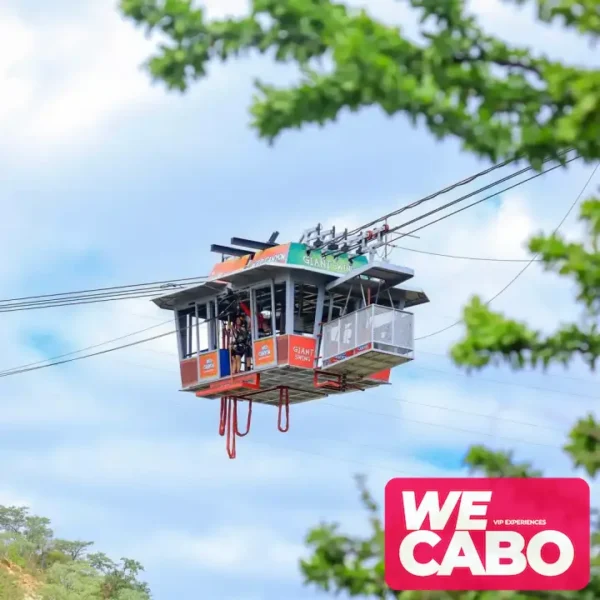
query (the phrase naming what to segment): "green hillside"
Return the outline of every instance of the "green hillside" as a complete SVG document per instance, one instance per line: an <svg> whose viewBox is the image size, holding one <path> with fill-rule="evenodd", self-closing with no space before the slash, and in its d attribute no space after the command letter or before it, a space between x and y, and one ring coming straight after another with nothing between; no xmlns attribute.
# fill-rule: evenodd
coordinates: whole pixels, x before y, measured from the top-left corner
<svg viewBox="0 0 600 600"><path fill-rule="evenodd" d="M90 552L93 542L67 540L55 537L48 518L30 515L28 507L0 506L0 600L147 600L151 598L148 586L137 578L144 568L136 561L125 558L116 563L102 552Z"/></svg>

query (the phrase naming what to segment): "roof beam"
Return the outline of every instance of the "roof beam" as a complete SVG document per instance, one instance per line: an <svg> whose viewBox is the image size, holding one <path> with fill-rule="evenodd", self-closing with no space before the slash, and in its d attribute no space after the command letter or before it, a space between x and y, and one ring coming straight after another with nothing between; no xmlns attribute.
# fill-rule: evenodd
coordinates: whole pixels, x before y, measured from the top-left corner
<svg viewBox="0 0 600 600"><path fill-rule="evenodd" d="M231 237L230 243L236 246L239 246L243 248L249 248L255 250L265 250L269 248L277 246L277 243L267 242L261 242L238 237Z"/></svg>
<svg viewBox="0 0 600 600"><path fill-rule="evenodd" d="M240 257L248 255L254 255L254 253L250 251L217 244L211 244L210 251L218 254L235 257Z"/></svg>

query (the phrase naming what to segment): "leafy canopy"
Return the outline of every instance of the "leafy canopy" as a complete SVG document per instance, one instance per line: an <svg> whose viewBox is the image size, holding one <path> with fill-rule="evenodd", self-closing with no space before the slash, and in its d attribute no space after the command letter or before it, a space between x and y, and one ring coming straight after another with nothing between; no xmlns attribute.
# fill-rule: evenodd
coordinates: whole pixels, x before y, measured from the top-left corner
<svg viewBox="0 0 600 600"><path fill-rule="evenodd" d="M588 161L600 154L600 73L596 70L575 67L532 54L526 47L514 47L484 32L474 17L466 13L464 0L410 0L410 4L420 12L423 42L416 43L403 34L402 29L373 20L366 11L353 10L331 0L253 0L251 13L246 18L206 21L203 9L188 0L120 0L123 13L150 31L158 30L166 40L148 62L151 75L171 89L186 90L192 81L205 77L210 60L225 60L254 50L298 66L300 73L298 84L281 88L259 81L251 111L258 134L271 142L283 131L312 123L324 124L335 119L344 108L353 111L369 106L380 106L388 115L405 114L415 123L421 122L438 138L459 137L465 150L495 160L519 155L538 165L542 159L573 147ZM539 13L545 21L566 20L568 26L592 38L600 36L600 19L596 0L583 2L538 0Z"/></svg>
<svg viewBox="0 0 600 600"><path fill-rule="evenodd" d="M251 108L252 124L260 137L272 143L283 132L312 124L324 125L335 120L342 111L377 106L390 116L404 115L439 139L457 138L466 152L494 161L517 158L539 169L546 158L564 161L564 153L571 148L588 164L600 159L600 71L549 59L524 46L511 45L485 32L462 0L405 0L420 16L420 41L412 41L400 29L372 19L366 10L354 10L332 0L252 0L248 16L208 22L201 7L188 0L120 0L123 14L149 31L160 31L162 41L147 64L152 77L172 89L185 91L191 83L206 76L210 61L234 58L255 51L298 67L298 83L281 87L258 81ZM575 283L582 318L576 323L561 324L548 335L492 310L480 298L474 298L464 310L465 337L452 348L451 357L461 368L478 369L504 362L517 369L583 360L593 370L600 353L599 313L600 309L600 200L591 197L580 205L580 217L588 232L584 241L568 241L557 232L532 238L529 247L548 269ZM496 598L499 594L390 592L383 580L383 531L376 506L361 479L358 485L371 522L371 535L363 537L344 535L335 524L319 526L307 535L313 555L301 564L306 581L326 591L383 599L403 596L403 600ZM596 0L504 0L511 5L535 4L540 22L559 23L593 43L600 37L600 3ZM591 415L576 422L565 448L575 464L594 477L600 468L600 426ZM529 477L542 475L527 463L516 463L511 452L494 452L479 446L470 449L464 461L474 475ZM600 580L596 571L589 586L582 593L535 593L501 594L513 598L591 598L600 596Z"/></svg>

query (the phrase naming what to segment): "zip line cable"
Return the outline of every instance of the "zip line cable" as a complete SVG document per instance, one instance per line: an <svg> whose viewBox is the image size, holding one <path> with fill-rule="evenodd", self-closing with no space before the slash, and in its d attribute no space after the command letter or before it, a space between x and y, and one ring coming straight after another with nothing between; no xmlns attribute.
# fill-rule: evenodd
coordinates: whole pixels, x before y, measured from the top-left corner
<svg viewBox="0 0 600 600"><path fill-rule="evenodd" d="M98 288L51 294L39 295L5 299L0 299L0 304L25 300L39 299L77 294L82 294L94 292L98 292L123 289L126 288L134 288L146 286L161 286L161 287L184 282L193 282L197 280L203 280L207 279L207 276L195 276L197 277L175 279L134 284Z"/></svg>
<svg viewBox="0 0 600 600"><path fill-rule="evenodd" d="M165 333L112 348L81 356L66 359L49 363L44 365L33 366L26 368L22 368L18 370L6 371L0 373L0 378L37 370L68 363L105 354L137 345L165 337L169 335L173 335L177 331L171 331Z"/></svg>
<svg viewBox="0 0 600 600"><path fill-rule="evenodd" d="M346 406L339 404L335 404L322 400L319 405L333 406L340 409L358 412L365 414L371 414L408 422L431 426L473 435L483 435L489 437L496 437L495 433L491 433L480 431L476 431L472 429L465 429L461 427L428 421L386 413L350 406ZM536 442L502 435L497 437L503 440L520 443L525 443L531 445L562 449L561 446L539 442Z"/></svg>
<svg viewBox="0 0 600 600"><path fill-rule="evenodd" d="M518 187L532 180L542 176L563 166L559 164L546 169L503 189L487 196L449 213L430 222L420 226L412 230L407 234L401 233L390 241L394 242L410 234L414 231L419 231L430 226L493 198L505 192ZM435 210L423 216L397 226L394 230L415 222L439 211ZM458 201L454 201L440 208L441 209L454 205ZM578 159L578 156L568 160L567 163ZM525 259L527 263L532 259Z"/></svg>
<svg viewBox="0 0 600 600"><path fill-rule="evenodd" d="M34 301L0 305L0 313L7 312L16 312L25 310L29 310L96 303L131 299L150 298L155 298L164 295L167 290L164 287L152 289L124 291L123 292L90 294L85 296L75 296L67 297L65 292L65 297L60 299L40 300ZM195 279L191 284L178 286L173 288L169 287L168 290L181 291L186 289L198 283L203 283L210 287L211 283L205 283L205 279Z"/></svg>
<svg viewBox="0 0 600 600"><path fill-rule="evenodd" d="M475 180L512 163L520 159L515 157L492 166L477 173L469 177L454 183L441 190L424 197L388 214L373 220L348 232L347 235L352 235L357 233L361 230L376 224L377 223L383 221L412 208L415 208L421 204L431 200L439 196L449 192L461 186L467 185ZM332 239L329 243L335 243L343 241L346 233Z"/></svg>
<svg viewBox="0 0 600 600"><path fill-rule="evenodd" d="M54 303L46 302L39 305L26 305L22 306L20 305L8 307L9 308L0 307L0 313L22 312L23 311L44 309L68 306L75 306L107 302L111 302L123 300L132 300L146 298L151 299L161 295L154 292L149 292L151 293L122 296L111 296L104 298L80 299L75 299L71 301L66 301Z"/></svg>
<svg viewBox="0 0 600 600"><path fill-rule="evenodd" d="M597 164L575 200L571 205L566 213L558 225L553 231L553 235L557 233L580 200L596 173L600 165ZM503 288L488 300L485 303L486 306L496 299L510 287L535 261L539 255L537 252L530 260ZM463 322L463 318L454 323L437 331L436 331L414 339L415 341L429 338L444 332Z"/></svg>
<svg viewBox="0 0 600 600"><path fill-rule="evenodd" d="M0 371L0 377L16 371L20 371L25 368L57 360L90 350L118 341L152 330L165 325L166 324L172 324L172 320L170 319L141 330L135 331L118 337L73 351L46 359L26 364Z"/></svg>
<svg viewBox="0 0 600 600"><path fill-rule="evenodd" d="M445 188L377 218L348 232L333 238L329 243L335 243L342 242L346 235L352 235L379 222L388 220L393 217L406 211L416 207L439 196L449 192L461 186L466 185L474 181L478 178L486 175L498 169L517 161L521 157L517 157L509 159L497 164ZM566 156L571 149L567 149L559 153L560 158ZM322 254L326 256L337 251L327 251ZM525 172L534 168L530 166L520 171ZM542 162L546 162L555 159L547 158ZM479 192L489 188L480 188ZM496 182L500 183L506 179ZM518 173L513 175L515 177Z"/></svg>
<svg viewBox="0 0 600 600"><path fill-rule="evenodd" d="M180 289L185 286L176 286L167 288L156 287L137 290L134 289L111 292L98 292L86 294L71 293L68 296L66 292L64 297L23 301L8 303L0 303L0 308L10 308L22 306L34 306L48 303L52 304L69 301L84 300L88 299L114 297L116 298L134 295L142 295L148 293L168 293L169 290Z"/></svg>
<svg viewBox="0 0 600 600"><path fill-rule="evenodd" d="M533 170L533 167L529 166L504 177L460 197L439 207L392 228L386 232L386 236L402 228L417 222L427 217L435 214L492 188L500 184ZM496 196L504 192L561 167L579 158L579 156L572 158L551 167L502 190L496 192L478 201L467 206L469 208L474 205ZM387 241L392 243L402 237L409 236L420 229L420 228ZM349 250L360 247L360 242L349 244ZM544 163L549 162L554 159L545 159ZM398 208L397 214L404 210ZM433 221L432 224L438 221Z"/></svg>
<svg viewBox="0 0 600 600"><path fill-rule="evenodd" d="M153 284L135 284L128 286L116 286L109 288L100 288L96 289L35 296L31 296L0 301L0 312L11 312L61 306L130 299L157 297L173 291L181 290L191 286L205 282L208 277L203 276L188 279L172 280L166 284L158 286Z"/></svg>
<svg viewBox="0 0 600 600"><path fill-rule="evenodd" d="M81 349L40 361L0 371L0 377L4 377L41 369L71 362L100 355L134 346L151 341L177 333L177 330L175 330L162 334L105 350L98 352L64 360L57 360L70 356L124 339L137 335L164 325L171 322L171 319L152 326L139 330ZM206 319L194 325L181 327L179 331L187 332L188 329L198 327L202 324L207 323ZM216 316L219 318L230 309L237 300L233 300Z"/></svg>
<svg viewBox="0 0 600 600"><path fill-rule="evenodd" d="M60 298L53 298L45 300L37 300L0 304L0 312L9 312L17 310L21 310L51 307L82 302L105 301L133 299L147 297L156 297L164 295L170 291L178 291L190 286L179 286L166 289L162 288L151 288L140 290L130 290L117 292L97 293L82 295L76 295L74 294ZM197 283L202 283L205 281L199 279Z"/></svg>
<svg viewBox="0 0 600 600"><path fill-rule="evenodd" d="M411 252L428 255L461 260L492 262L527 262L531 259L507 259L495 258L477 257L452 255L421 250L399 246L394 246L395 248Z"/></svg>

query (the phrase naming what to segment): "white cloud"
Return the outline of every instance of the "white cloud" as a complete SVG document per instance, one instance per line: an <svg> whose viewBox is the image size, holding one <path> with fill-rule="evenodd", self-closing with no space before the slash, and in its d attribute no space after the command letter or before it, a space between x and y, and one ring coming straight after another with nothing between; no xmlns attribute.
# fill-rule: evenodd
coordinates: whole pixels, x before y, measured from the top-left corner
<svg viewBox="0 0 600 600"><path fill-rule="evenodd" d="M139 66L149 53L150 47L139 31L132 31L129 25L118 20L116 15L109 20L102 15L95 22L93 39L82 36L73 37L71 47L67 52L77 54L94 43L95 49L89 55L85 64L69 68L61 83L42 105L36 108L33 119L29 120L23 134L29 143L42 144L83 136L89 143L89 136L95 134L109 116L126 108L140 109L147 100L158 95L157 90L150 87L148 75L140 70ZM55 35L62 38L64 31L58 30Z"/></svg>
<svg viewBox="0 0 600 600"><path fill-rule="evenodd" d="M522 47L535 48L537 55L544 53L555 60L570 61L576 64L599 65L597 58L591 50L590 42L575 31L563 27L559 19L551 25L543 24L537 20L535 4L526 4L522 7L512 2L505 2L501 0L470 0L471 9L479 18L481 24L487 32L497 35L511 43L518 44Z"/></svg>
<svg viewBox="0 0 600 600"><path fill-rule="evenodd" d="M256 527L233 527L217 509L201 516L211 523L210 531L183 531L149 506L147 519L165 527L147 542L154 574L167 558L225 576L247 557L263 556L256 575L267 578L273 572L294 573L302 548L292 535L271 525L286 510L290 512L288 527L300 531L321 519L341 520L345 529L364 526L364 514L338 505L355 496L350 475L356 471L369 473L369 485L379 500L390 475L436 476L459 473L432 465L438 455L460 455L474 440L495 448L516 448L518 460L531 460L551 474L570 473L570 464L558 448L571 421L596 405L593 399L549 394L539 390L491 384L435 371L454 371L446 360L426 353L431 350L444 353L460 327L421 343L414 366L395 369L392 387L373 394L355 394L326 401L347 406L348 410L317 403L292 407L292 427L288 436L274 437L274 410L257 407L251 436L239 441L237 461L229 461L217 432L218 404L178 394L178 369L174 335L133 349L2 380L3 411L0 415L1 434L28 435L26 443L4 446L2 503L23 503L65 525L75 522L85 538L116 537L131 526L121 493L155 494L172 500L207 491L236 506L239 523L256 523ZM11 90L11 113L0 113L0 126L26 136L23 143L47 149L57 142L94 140L113 117L153 104L158 97L137 65L149 54L141 31L120 23L113 6L99 5L42 31L31 23L0 15L0 45L10 42L11 52L0 53L0 86ZM505 197L499 210L470 210L420 233L421 240L404 240L398 245L452 254L523 258L525 238L541 229L552 230L581 185L580 171L573 171L542 187L533 184ZM23 194L9 193L9 213L0 228L0 252L12 259L0 262L0 281L5 289L39 276L48 261L110 244L111 228L94 237L86 214L64 221L64 217L77 212L65 196L46 194L36 203ZM53 333L69 349L93 345L166 320L171 316L144 300L113 304L2 315L0 359L4 368L41 359L45 354L33 349L23 333L38 329ZM472 292L487 298L509 281L523 265L464 262L395 250L391 261L415 268L415 284L426 289L432 304L414 309L419 335L450 324ZM492 306L548 329L575 314L570 288L534 266ZM153 266L157 260L198 263L198 254L170 241L148 253L143 245L148 239L139 203L134 214L118 208L123 224L135 218L139 233L131 232L131 254L119 238L121 266L140 259ZM404 195L391 199L364 198L365 211L350 208L330 219L335 202L310 204L311 226L320 220L353 227L415 198ZM485 375L512 382L594 394L592 386L551 377L490 371ZM210 113L193 132L183 142L196 157L199 144L224 144L222 136L206 134L212 123ZM124 524L120 533L100 507L77 508L76 499L90 489L109 514L112 494ZM430 163L421 171L407 163L404 179L394 177L399 190L408 177L421 178L423 195L433 191L425 170L433 168ZM211 3L210 17L245 10L245 2ZM74 503L44 497L51 485L73 496ZM234 70L229 67L212 91L228 90ZM289 222L280 239L297 238L301 229ZM117 343L124 343L172 329L169 324ZM279 493L293 495L293 507L276 504ZM266 212L259 218L266 231L276 226ZM275 490L274 503L250 498L250 490L263 498ZM196 196L181 209L203 210ZM16 490L22 480L44 491ZM267 514L261 523L251 520L260 507ZM146 215L165 214L148 202ZM471 162L464 165L464 176L478 169ZM142 547L129 554L145 561ZM40 292L62 291L42 283ZM50 65L57 78L42 76ZM564 230L576 232L572 217ZM23 243L24 232L37 243ZM115 193L114 206L126 203ZM159 121L173 112L157 112ZM135 506L143 521L146 509ZM203 86L194 103L207 93ZM139 141L131 137L132 151Z"/></svg>
<svg viewBox="0 0 600 600"><path fill-rule="evenodd" d="M7 506L25 506L27 507L32 506L30 500L25 496L11 489L0 489L0 505Z"/></svg>
<svg viewBox="0 0 600 600"><path fill-rule="evenodd" d="M20 19L0 13L0 88L3 96L0 105L0 124L22 106L30 101L33 91L33 82L19 74L22 65L32 57L34 46L34 34Z"/></svg>
<svg viewBox="0 0 600 600"><path fill-rule="evenodd" d="M279 532L266 527L254 527L245 525L235 526L227 525L203 534L196 535L189 532L169 531L159 532L152 536L135 554L144 557L147 563L158 562L173 562L177 564L209 571L216 574L221 573L246 579L277 580L285 580L298 575L299 559L307 553L304 545L298 542L289 541Z"/></svg>
<svg viewBox="0 0 600 600"><path fill-rule="evenodd" d="M308 478L322 479L328 475L315 474L312 463L296 464L293 454L287 452L283 454L273 452L269 446L250 440L238 441L238 458L235 462L228 459L225 452L225 440L217 435L218 413L218 403L213 402L215 422L215 435L195 440L184 437L152 440L144 438L121 438L109 437L84 443L54 447L41 455L37 452L18 452L14 454L11 468L39 476L49 476L56 480L97 485L119 485L125 483L141 487L160 488L167 486L175 486L179 489L202 487L217 488L223 486L268 484L279 483L289 485L300 484Z"/></svg>
<svg viewBox="0 0 600 600"><path fill-rule="evenodd" d="M22 398L17 401L7 403L0 414L0 426L16 428L25 428L29 430L37 428L49 429L53 426L64 426L68 424L114 424L132 415L127 413L126 407L121 411L117 411L113 408L103 407L98 398L91 395L89 391L78 388L72 384L51 382L51 378L46 378L46 385L40 384L28 386L31 395ZM65 395L65 389L68 389L68 395Z"/></svg>
<svg viewBox="0 0 600 600"><path fill-rule="evenodd" d="M11 141L14 146L22 149L43 146L47 152L49 145L62 146L75 140L88 142L109 116L128 107L141 108L146 101L157 97L157 92L152 90L146 73L140 72L139 65L147 56L152 47L142 34L121 20L111 1L92 4L86 12L58 21L26 21L11 14L10 5L3 8L0 14L1 27L0 44L0 79L4 96L9 102L3 102L0 124L4 130L3 143ZM50 71L54 75L50 81L47 75Z"/></svg>

